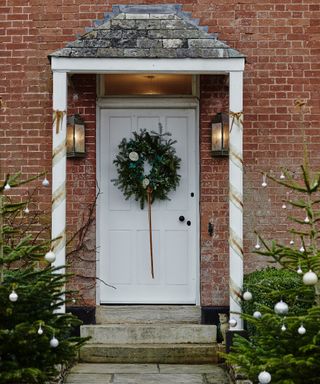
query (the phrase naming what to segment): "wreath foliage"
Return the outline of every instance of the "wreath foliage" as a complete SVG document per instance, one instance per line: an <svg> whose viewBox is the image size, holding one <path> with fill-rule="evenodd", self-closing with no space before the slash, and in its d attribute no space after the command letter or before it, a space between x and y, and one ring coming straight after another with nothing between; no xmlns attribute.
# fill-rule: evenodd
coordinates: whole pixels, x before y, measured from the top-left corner
<svg viewBox="0 0 320 384"><path fill-rule="evenodd" d="M160 134L153 132L150 133L145 130L138 132L133 132L133 138L128 140L124 138L119 145L119 152L114 161L118 172L118 178L111 181L123 192L126 200L133 196L139 202L142 210L148 198L147 188L152 191L151 198L152 203L155 199L163 200L169 200L168 195L170 191L175 190L179 184L180 176L177 172L180 167L181 159L177 157L175 149L173 146L176 142L175 140L165 139L164 136L172 135L168 133ZM145 162L149 163L151 168L148 174L145 174Z"/></svg>

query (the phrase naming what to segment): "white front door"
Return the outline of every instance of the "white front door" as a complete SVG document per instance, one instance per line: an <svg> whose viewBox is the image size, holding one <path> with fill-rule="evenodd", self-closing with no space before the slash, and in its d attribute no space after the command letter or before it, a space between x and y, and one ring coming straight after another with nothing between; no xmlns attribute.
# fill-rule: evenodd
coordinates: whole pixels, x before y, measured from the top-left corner
<svg viewBox="0 0 320 384"><path fill-rule="evenodd" d="M198 202L197 173L196 126L194 109L138 109L102 109L100 119L100 135L98 139L100 156L100 186L102 192L99 205L99 219L98 230L100 246L98 250L100 262L99 278L117 289L110 288L101 281L100 288L100 303L172 303L176 304L189 303L196 303L197 284L198 230L197 216ZM118 176L113 160L118 152L118 146L122 139L131 137L131 132L146 129L150 131L159 131L159 123L163 124L163 132L170 132L173 139L178 140L175 145L177 154L181 159L181 167L178 172L181 176L180 184L175 192L170 193L170 201L155 201L152 206L152 213L154 268L155 278L151 278L147 206L142 211L139 205L133 198L126 200L120 190L110 181ZM179 220L180 215L184 217L184 221Z"/></svg>

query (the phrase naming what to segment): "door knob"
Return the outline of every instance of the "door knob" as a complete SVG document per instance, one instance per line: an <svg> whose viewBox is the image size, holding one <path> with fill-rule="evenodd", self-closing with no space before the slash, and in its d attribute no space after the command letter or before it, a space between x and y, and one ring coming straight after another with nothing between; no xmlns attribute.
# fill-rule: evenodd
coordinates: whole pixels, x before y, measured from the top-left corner
<svg viewBox="0 0 320 384"><path fill-rule="evenodd" d="M189 226L191 226L191 221L189 219L186 224Z"/></svg>
<svg viewBox="0 0 320 384"><path fill-rule="evenodd" d="M180 217L179 215L179 220L180 222L184 222L185 218L185 217L181 215Z"/></svg>

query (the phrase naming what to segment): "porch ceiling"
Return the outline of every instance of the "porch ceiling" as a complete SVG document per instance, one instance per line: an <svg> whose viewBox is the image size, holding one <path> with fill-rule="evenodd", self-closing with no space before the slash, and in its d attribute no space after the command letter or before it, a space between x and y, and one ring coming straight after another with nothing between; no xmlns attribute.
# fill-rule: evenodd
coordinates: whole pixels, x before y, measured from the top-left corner
<svg viewBox="0 0 320 384"><path fill-rule="evenodd" d="M198 26L199 20L192 19L190 13L183 12L180 5L118 5L113 7L113 11L106 14L104 20L96 21L94 27L89 29L86 33L73 42L67 44L66 47L52 53L48 57L67 58L169 58L174 59L189 58L212 59L244 58L244 55L217 39L216 34L209 34L206 27Z"/></svg>

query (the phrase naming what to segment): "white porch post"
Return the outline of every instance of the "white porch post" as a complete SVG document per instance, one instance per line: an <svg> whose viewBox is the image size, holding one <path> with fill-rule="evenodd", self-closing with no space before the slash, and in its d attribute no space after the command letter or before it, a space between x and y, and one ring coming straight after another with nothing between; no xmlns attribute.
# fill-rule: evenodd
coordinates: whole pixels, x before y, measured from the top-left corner
<svg viewBox="0 0 320 384"><path fill-rule="evenodd" d="M230 134L229 145L230 149L229 162L229 258L230 264L229 277L230 311L230 318L236 319L237 325L230 330L238 330L243 329L243 322L239 314L241 311L240 301L238 297L241 293L243 281L243 117L242 113L243 109L243 71L237 72L230 72L229 81L229 109L231 114L242 112L237 117L230 115Z"/></svg>
<svg viewBox="0 0 320 384"><path fill-rule="evenodd" d="M53 137L52 141L53 145L52 164L52 239L59 238L58 240L53 242L53 250L56 256L54 266L60 266L65 265L66 227L66 122L67 100L67 72L53 72ZM65 308L60 309L64 312Z"/></svg>

